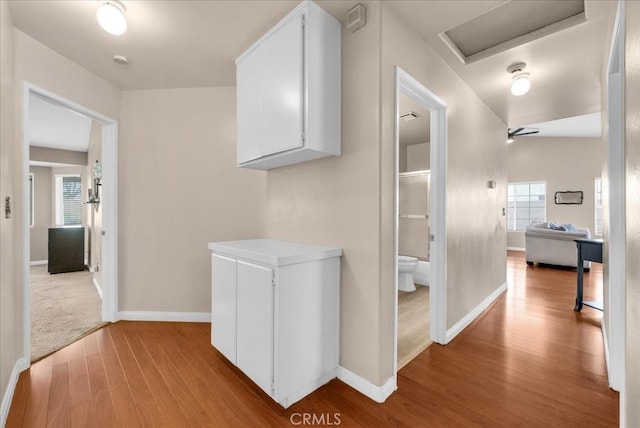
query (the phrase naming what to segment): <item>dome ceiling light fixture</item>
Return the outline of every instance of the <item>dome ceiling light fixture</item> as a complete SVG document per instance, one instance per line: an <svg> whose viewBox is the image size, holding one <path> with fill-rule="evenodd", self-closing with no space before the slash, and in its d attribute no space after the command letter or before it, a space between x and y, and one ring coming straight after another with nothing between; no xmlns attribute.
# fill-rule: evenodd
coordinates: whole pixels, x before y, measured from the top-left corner
<svg viewBox="0 0 640 428"><path fill-rule="evenodd" d="M96 14L97 20L101 27L107 32L114 35L121 35L125 33L127 29L127 23L125 15L126 8L119 0L105 0L101 2Z"/></svg>
<svg viewBox="0 0 640 428"><path fill-rule="evenodd" d="M523 72L526 67L526 63L515 63L507 68L507 72L513 76L511 86L511 93L514 95L519 96L523 95L529 91L531 84L529 77L529 73Z"/></svg>

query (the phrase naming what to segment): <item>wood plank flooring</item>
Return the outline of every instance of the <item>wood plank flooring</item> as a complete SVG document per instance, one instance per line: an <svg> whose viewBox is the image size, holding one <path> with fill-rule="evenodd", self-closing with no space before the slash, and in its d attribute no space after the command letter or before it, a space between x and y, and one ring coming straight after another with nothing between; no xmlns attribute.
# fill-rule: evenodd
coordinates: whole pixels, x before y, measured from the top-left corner
<svg viewBox="0 0 640 428"><path fill-rule="evenodd" d="M571 426L614 427L618 420L618 394L608 388L600 328L601 313L590 308L574 313L575 271L526 266L521 253L508 253L508 271L509 291L501 297L471 325L447 346L432 345L398 373L398 390L383 404L375 403L336 379L284 411L210 346L210 324L185 323L117 322L96 332L36 363L20 375L6 427L265 427L302 425L306 416L309 425L336 425L352 427L461 427L482 426L567 427ZM602 270L597 264L585 278L585 296L590 299L598 298L601 291Z"/></svg>
<svg viewBox="0 0 640 428"><path fill-rule="evenodd" d="M397 326L398 344L397 356L399 370L403 367L432 344L430 336L430 314L429 287L416 285L416 291L410 292L398 291L398 322Z"/></svg>

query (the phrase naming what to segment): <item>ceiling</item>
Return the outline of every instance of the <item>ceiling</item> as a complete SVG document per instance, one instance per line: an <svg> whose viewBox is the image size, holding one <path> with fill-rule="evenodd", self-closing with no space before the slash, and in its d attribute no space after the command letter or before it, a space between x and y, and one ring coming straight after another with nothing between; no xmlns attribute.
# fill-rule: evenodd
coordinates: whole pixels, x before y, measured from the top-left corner
<svg viewBox="0 0 640 428"><path fill-rule="evenodd" d="M31 94L29 101L29 133L28 140L30 146L45 147L84 152L88 152L89 139L92 119L73 111L54 104L39 97Z"/></svg>
<svg viewBox="0 0 640 428"><path fill-rule="evenodd" d="M537 128L540 133L519 137L518 138L553 137L571 137L594 138L601 137L601 113L597 112L563 119L531 124L526 128Z"/></svg>
<svg viewBox="0 0 640 428"><path fill-rule="evenodd" d="M11 0L9 4L15 27L123 90L183 87L235 86L235 59L287 13L298 4L299 0L155 1L124 1L129 29L123 36L113 36L101 30L94 19L99 4L97 0L71 1ZM515 0L511 2L500 0L428 0L388 0L382 6L391 8L430 45L508 127L517 127L600 111L600 79L606 47L608 20L615 6L615 1L585 0L586 22L530 40L465 64L443 39L442 34L504 5L520 4L543 10L550 0ZM531 91L520 97L511 96L509 89L511 78L505 69L514 62L525 62L532 81ZM359 2L348 0L319 0L319 4L344 23L347 11ZM514 24L497 12L495 19L488 15L481 20L497 28ZM124 55L130 63L123 67L112 60L113 55Z"/></svg>
<svg viewBox="0 0 640 428"><path fill-rule="evenodd" d="M95 16L99 0L67 1L11 0L9 4L15 27L123 90L223 86L235 86L235 59L248 48L298 4L300 0L239 0L217 1L188 0L138 1L124 0L128 29L121 37L108 34L98 26ZM337 16L344 17L356 1L326 1L321 3ZM125 67L111 60L116 55L122 55L130 61Z"/></svg>
<svg viewBox="0 0 640 428"><path fill-rule="evenodd" d="M511 128L601 111L601 76L605 54L608 48L606 44L609 18L614 11L616 3L612 1L585 0L586 21L579 24L495 53L482 59L465 64L440 35L499 6L520 3L527 6L533 4L543 10L548 2L554 3L559 0L516 0L512 2L496 1L414 1L396 0L388 3L411 27L415 29L503 122ZM522 61L527 64L526 72L530 73L532 85L528 93L517 98L509 92L511 77L506 70L509 65ZM503 17L495 20L492 25L497 28L508 24Z"/></svg>

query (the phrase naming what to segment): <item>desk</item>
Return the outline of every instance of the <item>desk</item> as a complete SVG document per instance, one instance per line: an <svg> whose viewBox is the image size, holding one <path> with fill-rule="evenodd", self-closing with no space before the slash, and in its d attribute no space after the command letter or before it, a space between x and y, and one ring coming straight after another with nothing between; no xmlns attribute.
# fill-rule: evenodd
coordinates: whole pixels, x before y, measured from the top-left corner
<svg viewBox="0 0 640 428"><path fill-rule="evenodd" d="M577 296L574 311L580 311L584 305L600 310L603 310L602 302L592 301L583 301L583 283L584 261L589 261L602 263L602 239L579 239L574 241L577 243L578 254L577 259Z"/></svg>

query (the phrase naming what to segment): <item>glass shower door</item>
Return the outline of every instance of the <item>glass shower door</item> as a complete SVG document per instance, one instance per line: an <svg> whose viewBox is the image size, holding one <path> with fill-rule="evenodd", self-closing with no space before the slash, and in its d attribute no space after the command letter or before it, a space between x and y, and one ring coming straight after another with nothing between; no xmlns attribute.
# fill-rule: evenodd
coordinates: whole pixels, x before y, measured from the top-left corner
<svg viewBox="0 0 640 428"><path fill-rule="evenodd" d="M430 172L421 172L419 173L402 173L399 177L399 239L398 246L399 254L418 258L424 260L429 260L429 192Z"/></svg>

